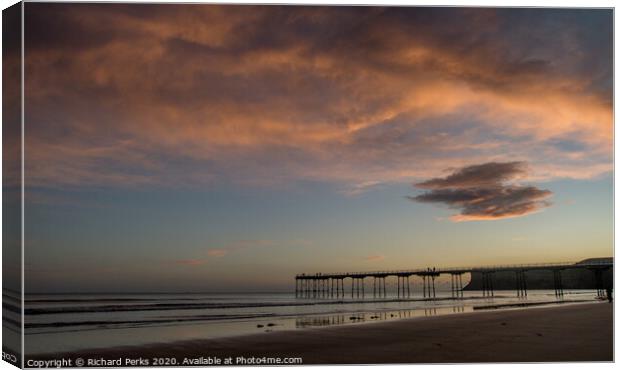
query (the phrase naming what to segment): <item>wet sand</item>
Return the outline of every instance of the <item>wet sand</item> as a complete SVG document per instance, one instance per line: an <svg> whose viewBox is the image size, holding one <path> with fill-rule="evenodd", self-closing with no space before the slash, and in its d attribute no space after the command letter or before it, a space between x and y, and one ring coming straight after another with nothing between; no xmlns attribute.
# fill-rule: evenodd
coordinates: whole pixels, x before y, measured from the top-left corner
<svg viewBox="0 0 620 370"><path fill-rule="evenodd" d="M126 347L72 354L63 357L105 358L132 357L176 357L180 363L185 358L196 358L213 356L221 358L242 356L249 357L301 357L304 364L406 363L520 362L575 361L613 361L613 305L605 302L557 305L524 309L507 309L422 318L406 319L397 321L311 329L265 333L232 338L190 341L135 347Z"/></svg>

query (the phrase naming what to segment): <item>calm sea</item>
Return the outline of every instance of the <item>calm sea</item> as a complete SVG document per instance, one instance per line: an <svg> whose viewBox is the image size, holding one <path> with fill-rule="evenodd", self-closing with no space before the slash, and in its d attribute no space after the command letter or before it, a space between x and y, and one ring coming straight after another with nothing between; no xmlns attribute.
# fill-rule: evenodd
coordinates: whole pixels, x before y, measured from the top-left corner
<svg viewBox="0 0 620 370"><path fill-rule="evenodd" d="M25 312L26 350L28 354L60 352L131 345L136 345L241 335L286 330L311 330L321 327L337 325L358 325L362 323L378 322L408 318L463 313L491 306L523 303L564 302L595 300L595 291L565 291L563 298L556 298L554 291L530 290L526 299L517 297L515 291L496 291L494 298L483 298L480 291L465 291L463 299L451 299L451 292L437 292L436 300L423 300L420 292L413 292L413 297L404 300L389 294L386 298L377 299L370 297L360 298L318 299L296 298L292 293L176 294L85 294L27 295Z"/></svg>

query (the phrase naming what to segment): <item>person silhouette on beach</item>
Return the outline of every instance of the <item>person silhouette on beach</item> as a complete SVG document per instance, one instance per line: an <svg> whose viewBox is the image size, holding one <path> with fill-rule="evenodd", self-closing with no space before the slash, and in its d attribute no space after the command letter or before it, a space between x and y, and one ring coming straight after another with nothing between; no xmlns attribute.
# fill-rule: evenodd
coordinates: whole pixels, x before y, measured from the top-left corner
<svg viewBox="0 0 620 370"><path fill-rule="evenodd" d="M610 304L611 303L612 303L613 298L612 297L612 289L611 287L607 287L606 290L607 298Z"/></svg>

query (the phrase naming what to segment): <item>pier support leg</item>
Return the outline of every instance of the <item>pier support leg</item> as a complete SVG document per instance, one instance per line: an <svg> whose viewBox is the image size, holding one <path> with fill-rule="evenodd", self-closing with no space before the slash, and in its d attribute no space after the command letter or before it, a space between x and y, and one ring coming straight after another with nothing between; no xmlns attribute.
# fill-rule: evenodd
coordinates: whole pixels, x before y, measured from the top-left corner
<svg viewBox="0 0 620 370"><path fill-rule="evenodd" d="M409 299L410 295L410 289L409 276L406 277L407 283L407 296Z"/></svg>
<svg viewBox="0 0 620 370"><path fill-rule="evenodd" d="M383 295L385 299L387 297L386 288L386 280L385 282L386 277L383 277Z"/></svg>
<svg viewBox="0 0 620 370"><path fill-rule="evenodd" d="M451 274L452 282L452 297L454 298L458 298L462 297L462 273L453 273Z"/></svg>
<svg viewBox="0 0 620 370"><path fill-rule="evenodd" d="M317 288L317 281L318 280L314 279L312 281L312 298L316 298Z"/></svg>
<svg viewBox="0 0 620 370"><path fill-rule="evenodd" d="M373 298L376 298L377 293L376 291L377 279L375 276L373 279Z"/></svg>
<svg viewBox="0 0 620 370"><path fill-rule="evenodd" d="M361 278L360 281L361 282L361 286L362 298L365 296L364 285L364 278Z"/></svg>
<svg viewBox="0 0 620 370"><path fill-rule="evenodd" d="M355 278L352 278L351 283L351 298L355 297L354 296L354 290Z"/></svg>
<svg viewBox="0 0 620 370"><path fill-rule="evenodd" d="M486 273L485 276L485 281L486 285L485 286L486 292L486 296L489 297L491 296L490 280L489 273Z"/></svg>
<svg viewBox="0 0 620 370"><path fill-rule="evenodd" d="M491 273L492 272L486 271L482 273L483 275L483 296L485 297L489 297L493 296L493 291Z"/></svg>
<svg viewBox="0 0 620 370"><path fill-rule="evenodd" d="M592 269L595 279L595 285L597 293L597 297L604 297L605 295L605 291L603 285L603 279L602 274L603 276L603 270L599 268L594 268L596 269Z"/></svg>
<svg viewBox="0 0 620 370"><path fill-rule="evenodd" d="M527 295L526 280L525 275L525 271L521 270L516 271L517 289L517 296L520 297L526 297Z"/></svg>
<svg viewBox="0 0 620 370"><path fill-rule="evenodd" d="M554 273L554 283L555 293L556 297L561 298L563 298L563 286L561 276L561 270L558 269L553 271Z"/></svg>
<svg viewBox="0 0 620 370"><path fill-rule="evenodd" d="M487 271L482 273L483 275L483 296L486 297L493 297L494 295L493 282L493 272L491 271Z"/></svg>
<svg viewBox="0 0 620 370"><path fill-rule="evenodd" d="M341 297L340 296L340 279L336 278L336 291L335 293L337 298Z"/></svg>
<svg viewBox="0 0 620 370"><path fill-rule="evenodd" d="M452 298L455 298L456 296L456 290L457 292L456 285L456 276L453 274L451 274L451 294Z"/></svg>

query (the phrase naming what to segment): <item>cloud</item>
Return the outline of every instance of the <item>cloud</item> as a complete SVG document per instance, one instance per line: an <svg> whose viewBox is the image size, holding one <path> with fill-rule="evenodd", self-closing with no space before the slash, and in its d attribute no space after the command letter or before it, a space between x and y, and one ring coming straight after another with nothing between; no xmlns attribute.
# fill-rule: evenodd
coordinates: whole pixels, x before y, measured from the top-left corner
<svg viewBox="0 0 620 370"><path fill-rule="evenodd" d="M486 164L468 166L458 170L444 178L436 178L415 184L416 187L423 189L434 189L465 188L487 186L495 186L499 185L504 181L508 180L517 176L525 174L525 162L509 162L501 163L495 162L485 163Z"/></svg>
<svg viewBox="0 0 620 370"><path fill-rule="evenodd" d="M383 183L379 181L368 181L360 183L355 184L343 190L342 193L348 196L356 196L361 194L372 189L374 189L382 185Z"/></svg>
<svg viewBox="0 0 620 370"><path fill-rule="evenodd" d="M223 257L227 255L232 252L243 250L255 247L259 247L268 246L274 245L274 242L270 240L240 240L228 244L221 248L211 248L207 250L207 255L213 257Z"/></svg>
<svg viewBox="0 0 620 370"><path fill-rule="evenodd" d="M222 257L228 254L228 250L224 249L209 249L207 252L208 255L214 257Z"/></svg>
<svg viewBox="0 0 620 370"><path fill-rule="evenodd" d="M97 4L36 4L29 5L26 26L26 115L28 122L26 174L28 186L50 187L213 186L224 184L277 185L307 180L333 183L354 193L371 188L357 185L375 182L406 183L436 175L440 169L491 160L503 163L519 157L533 166L529 176L540 179L593 177L612 170L612 11L600 9L497 9L382 7L324 7Z"/></svg>
<svg viewBox="0 0 620 370"><path fill-rule="evenodd" d="M306 247L313 244L311 240L300 239L281 241L255 239L253 240L240 240L229 243L221 248L209 248L206 253L209 258L221 258L226 256L230 253L245 250L252 248L273 246L290 245ZM189 258L185 259L175 260L171 262L178 265L191 266L200 266L208 263L209 259L207 258ZM377 257L381 257L382 260L382 256L374 256Z"/></svg>
<svg viewBox="0 0 620 370"><path fill-rule="evenodd" d="M443 178L436 178L413 185L428 191L417 196L409 197L410 200L423 203L439 203L444 204L453 209L458 209L459 213L450 217L451 220L457 222L483 220L492 220L519 217L538 212L552 204L547 199L552 195L551 191L542 189L532 186L525 186L507 182L525 174L525 162L509 162L503 163L491 162L486 164L468 166L457 170Z"/></svg>
<svg viewBox="0 0 620 370"><path fill-rule="evenodd" d="M385 256L381 255L371 255L366 257L365 256L364 260L372 262L377 261L383 261L385 258Z"/></svg>

